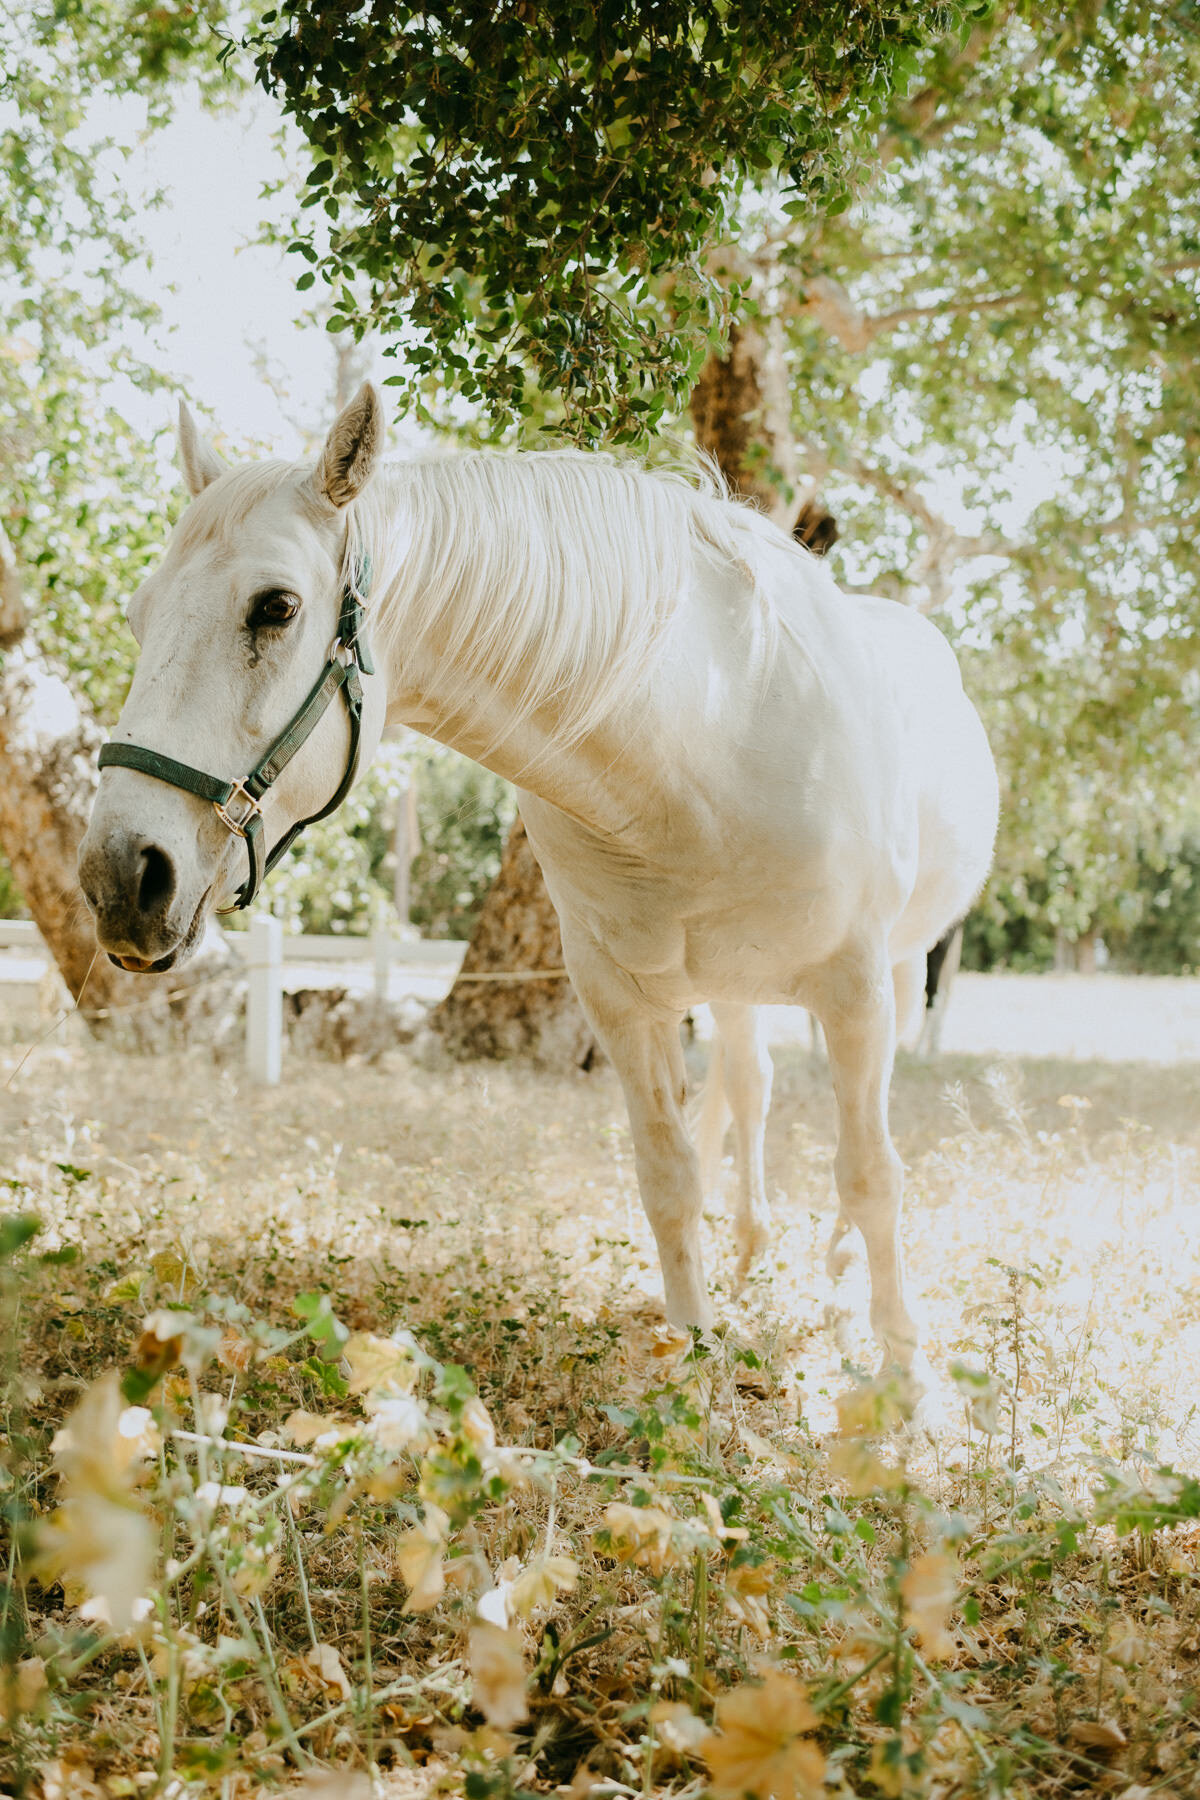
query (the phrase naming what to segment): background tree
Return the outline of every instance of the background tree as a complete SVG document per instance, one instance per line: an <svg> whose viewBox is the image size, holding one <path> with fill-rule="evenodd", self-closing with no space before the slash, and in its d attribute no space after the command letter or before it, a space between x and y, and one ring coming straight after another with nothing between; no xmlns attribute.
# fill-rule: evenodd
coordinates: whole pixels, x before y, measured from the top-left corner
<svg viewBox="0 0 1200 1800"><path fill-rule="evenodd" d="M1114 0L1090 7L1004 6L963 45L930 52L926 83L909 96L878 138L874 178L845 212L817 221L794 217L766 194L725 263L760 314L758 382L790 397L788 429L773 434L761 408L752 475L771 486L786 510L812 485L825 495L843 527L835 564L844 586L891 594L940 614L987 719L1007 788L996 884L1012 906L1026 893L1048 923L1083 936L1136 887L1144 858L1168 858L1195 820L1190 774L1197 723L1197 512L1200 507L1200 188L1197 183L1200 22L1193 8ZM790 453L800 477L790 488L778 473Z"/></svg>
<svg viewBox="0 0 1200 1800"><path fill-rule="evenodd" d="M1048 958L1057 933L1090 945L1098 927L1132 946L1138 918L1165 925L1164 901L1186 913L1186 884L1149 882L1147 870L1168 868L1197 821L1191 771L1200 700L1196 668L1200 269L1200 205L1196 180L1200 29L1193 10L1133 5L1002 7L963 40L929 50L920 81L878 130L872 171L851 207L814 220L770 188L743 200L740 238L710 252L708 264L743 308L725 353L710 355L690 398L694 434L737 489L789 525L816 491L842 522L836 572L850 590L882 592L939 614L986 716L1007 792L988 928L973 934L976 950Z"/></svg>
<svg viewBox="0 0 1200 1800"><path fill-rule="evenodd" d="M162 982L130 977L96 954L95 934L78 889L74 855L90 809L98 745L127 684L134 648L123 622L123 603L159 551L167 499L160 455L130 429L119 407L123 390L163 379L151 373L140 351L156 310L128 273L143 261L116 144L90 121L89 103L108 78L113 92L192 51L194 23L172 15L139 32L132 7L96 3L89 8L0 15L0 93L6 105L0 140L0 560L4 594L0 676L0 839L24 897L74 996L86 985L84 1011L144 1002Z"/></svg>

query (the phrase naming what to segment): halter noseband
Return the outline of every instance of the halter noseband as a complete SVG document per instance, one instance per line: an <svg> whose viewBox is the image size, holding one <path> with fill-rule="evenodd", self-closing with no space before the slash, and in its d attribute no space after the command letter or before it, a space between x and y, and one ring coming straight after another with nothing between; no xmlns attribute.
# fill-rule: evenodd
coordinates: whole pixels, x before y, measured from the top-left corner
<svg viewBox="0 0 1200 1800"><path fill-rule="evenodd" d="M352 575L343 590L337 632L324 668L306 699L251 772L243 780L224 781L154 751L130 743L111 741L99 753L99 768L118 766L136 770L209 801L227 829L246 843L250 871L232 906L222 911L241 910L251 904L261 884L305 828L331 814L347 796L357 773L361 730L363 694L360 675L376 672L364 635L362 602L369 594L370 558L364 556L356 577ZM350 728L350 745L346 768L336 792L322 809L293 825L268 854L260 801L313 730L339 691L345 696Z"/></svg>

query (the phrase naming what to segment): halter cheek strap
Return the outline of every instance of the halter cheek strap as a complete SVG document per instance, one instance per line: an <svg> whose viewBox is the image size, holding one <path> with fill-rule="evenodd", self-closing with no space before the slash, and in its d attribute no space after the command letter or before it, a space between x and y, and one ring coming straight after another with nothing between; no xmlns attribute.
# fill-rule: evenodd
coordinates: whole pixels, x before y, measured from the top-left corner
<svg viewBox="0 0 1200 1800"><path fill-rule="evenodd" d="M263 881L307 826L326 817L344 801L357 775L364 695L360 675L376 672L364 634L363 602L369 593L370 559L364 556L356 578L352 577L343 590L337 633L325 665L306 699L254 768L241 780L225 781L134 743L110 742L101 748L98 768L125 767L144 773L211 803L225 827L247 844L248 874L229 912L249 907ZM260 801L301 747L339 692L344 696L350 729L350 743L345 772L334 794L322 809L293 825L268 853Z"/></svg>

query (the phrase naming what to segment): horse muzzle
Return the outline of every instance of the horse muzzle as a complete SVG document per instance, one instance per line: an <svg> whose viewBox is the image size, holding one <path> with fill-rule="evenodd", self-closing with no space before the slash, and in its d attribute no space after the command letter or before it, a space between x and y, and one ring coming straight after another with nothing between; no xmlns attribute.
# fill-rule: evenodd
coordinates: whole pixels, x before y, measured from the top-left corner
<svg viewBox="0 0 1200 1800"><path fill-rule="evenodd" d="M193 906L181 892L176 862L168 849L137 833L112 831L102 837L89 830L80 848L79 883L95 921L98 944L116 965L135 973L162 973L191 952L202 934L210 885Z"/></svg>

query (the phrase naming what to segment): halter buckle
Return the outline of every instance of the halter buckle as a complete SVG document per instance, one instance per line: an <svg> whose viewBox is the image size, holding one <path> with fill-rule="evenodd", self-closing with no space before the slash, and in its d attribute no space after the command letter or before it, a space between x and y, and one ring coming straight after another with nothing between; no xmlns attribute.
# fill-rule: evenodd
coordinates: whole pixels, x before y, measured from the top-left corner
<svg viewBox="0 0 1200 1800"><path fill-rule="evenodd" d="M246 828L254 817L262 818L262 808L241 781L235 781L226 800L213 802L215 812L228 829L236 836L244 839L247 834ZM226 809L234 801L244 803L245 810L236 818Z"/></svg>

